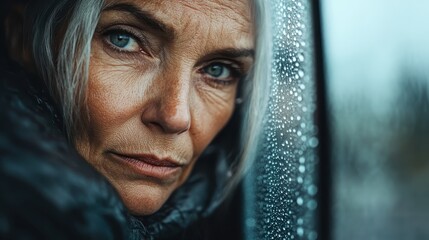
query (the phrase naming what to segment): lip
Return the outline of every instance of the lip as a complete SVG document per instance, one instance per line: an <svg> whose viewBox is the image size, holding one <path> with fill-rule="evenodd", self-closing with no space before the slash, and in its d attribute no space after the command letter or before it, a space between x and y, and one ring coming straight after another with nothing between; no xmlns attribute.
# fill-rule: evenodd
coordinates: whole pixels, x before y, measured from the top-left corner
<svg viewBox="0 0 429 240"><path fill-rule="evenodd" d="M141 175L158 179L162 180L166 180L174 178L179 174L183 166L184 165L175 161L170 158L158 158L157 156L150 154L134 154L111 152L107 152L115 159L129 167L135 172Z"/></svg>

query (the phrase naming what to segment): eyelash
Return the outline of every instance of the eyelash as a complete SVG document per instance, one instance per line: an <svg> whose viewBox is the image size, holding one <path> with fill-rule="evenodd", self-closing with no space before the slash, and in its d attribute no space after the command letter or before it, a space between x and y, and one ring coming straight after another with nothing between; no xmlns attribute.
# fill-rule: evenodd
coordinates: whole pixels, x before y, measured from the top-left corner
<svg viewBox="0 0 429 240"><path fill-rule="evenodd" d="M206 80L211 81L216 88L220 88L222 87L231 85L244 78L245 75L242 73L242 69L241 68L236 66L236 64L222 62L216 61L214 61L210 63L201 68L199 72L204 75L208 75L204 71L204 69L212 65L218 64L223 66L227 68L230 71L232 80L223 80L211 77L204 77Z"/></svg>
<svg viewBox="0 0 429 240"><path fill-rule="evenodd" d="M149 50L146 49L148 49L148 45L146 42L146 38L145 40L143 36L137 36L141 34L137 34L130 30L118 27L116 28L111 28L104 31L101 34L103 38L103 42L111 49L115 51L120 54L126 54L126 56L130 56L130 54L140 54L151 55ZM134 39L137 43L139 46L139 51L137 51L137 52L124 50L116 46L112 43L110 42L108 38L111 34L125 34L130 36L130 38Z"/></svg>

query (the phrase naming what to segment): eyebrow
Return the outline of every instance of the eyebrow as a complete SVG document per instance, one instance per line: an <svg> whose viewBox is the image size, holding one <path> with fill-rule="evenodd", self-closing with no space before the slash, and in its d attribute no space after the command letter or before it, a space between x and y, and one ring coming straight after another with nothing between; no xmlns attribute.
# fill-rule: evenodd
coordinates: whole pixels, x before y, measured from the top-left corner
<svg viewBox="0 0 429 240"><path fill-rule="evenodd" d="M222 49L211 52L208 55L207 53L207 57L217 57L219 56L229 58L234 58L249 57L254 58L254 50L245 48L244 49L238 48L239 49L233 48L225 48L227 49Z"/></svg>
<svg viewBox="0 0 429 240"><path fill-rule="evenodd" d="M164 35L170 39L174 38L176 33L175 33L174 29L168 26L161 21L157 19L149 12L145 11L130 3L118 3L106 7L103 11L119 11L131 14L137 19L144 22L148 27L155 31L160 32ZM250 57L254 60L254 49L240 48L226 48L224 49L216 50L207 54L205 58L215 57L236 58L246 57Z"/></svg>
<svg viewBox="0 0 429 240"><path fill-rule="evenodd" d="M175 34L175 32L173 29L154 17L151 13L138 8L138 7L132 4L128 3L118 3L120 4L116 4L108 6L103 10L106 11L119 11L131 14L132 16L140 21L144 22L146 26L147 26L153 30L161 33L169 38L174 38Z"/></svg>

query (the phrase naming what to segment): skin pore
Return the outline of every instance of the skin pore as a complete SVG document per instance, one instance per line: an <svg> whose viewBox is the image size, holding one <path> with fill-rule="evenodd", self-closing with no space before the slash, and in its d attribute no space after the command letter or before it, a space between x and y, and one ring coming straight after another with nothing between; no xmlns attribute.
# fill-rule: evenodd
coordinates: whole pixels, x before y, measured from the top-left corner
<svg viewBox="0 0 429 240"><path fill-rule="evenodd" d="M110 181L119 193L125 204L133 214L146 215L156 212L168 198L188 177L197 159L212 140L228 122L234 110L234 105L238 82L249 72L253 62L254 37L252 30L249 0L178 1L160 0L139 0L111 1L107 0L107 6L103 11L92 42L87 102L90 120L87 133L76 139L77 150Z"/></svg>

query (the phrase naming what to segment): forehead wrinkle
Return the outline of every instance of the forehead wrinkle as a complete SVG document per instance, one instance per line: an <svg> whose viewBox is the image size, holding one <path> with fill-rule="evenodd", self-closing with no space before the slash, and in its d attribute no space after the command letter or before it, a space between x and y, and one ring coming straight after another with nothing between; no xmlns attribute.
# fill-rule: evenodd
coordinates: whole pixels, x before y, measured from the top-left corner
<svg viewBox="0 0 429 240"><path fill-rule="evenodd" d="M129 0L110 0L107 6L116 4L127 3L142 7L146 11L151 13L165 24L174 28L178 21L165 21L171 15L170 11L178 12L182 13L179 19L184 20L187 18L199 21L209 19L210 23L215 23L217 17L222 16L224 24L231 24L237 26L237 31L241 31L244 33L252 33L253 30L252 25L251 10L250 1L246 0L191 0L175 0L177 4L174 4L174 9L170 6L171 2L170 0L164 1L166 0L157 1L153 0L143 1ZM185 28L191 23L186 21ZM196 15L195 12L199 12Z"/></svg>
<svg viewBox="0 0 429 240"><path fill-rule="evenodd" d="M176 35L175 31L173 27L168 25L161 20L156 18L155 14L145 10L131 2L124 1L118 2L120 1L114 1L116 2L106 4L103 10L107 12L114 11L120 12L123 14L114 15L120 19L126 20L131 17L145 25L155 31L158 31L165 35L169 39L174 39L175 35ZM103 14L102 17L103 19Z"/></svg>
<svg viewBox="0 0 429 240"><path fill-rule="evenodd" d="M231 1L222 0L206 1L198 1L180 0L181 5L192 11L197 11L202 13L208 17L211 18L218 16L226 17L243 26L250 25L251 21L251 15L250 2L237 0Z"/></svg>
<svg viewBox="0 0 429 240"><path fill-rule="evenodd" d="M224 10L226 9L233 13L234 13L227 17L229 17L237 23L245 27L245 24L248 24L250 27L251 21L251 17L250 2L245 0L246 4L242 1L228 1L228 4L221 4L222 1L217 0L221 6L223 6L218 9L218 14L221 14L227 12L229 12ZM240 6L236 6L230 5L229 4L233 3L240 4Z"/></svg>
<svg viewBox="0 0 429 240"><path fill-rule="evenodd" d="M147 0L148 1L127 0L112 0L116 3L132 3L143 10L148 12L165 24L172 27L178 33L174 40L175 44L168 46L180 49L182 47L187 48L187 52L194 56L213 51L219 48L253 48L253 27L249 21L251 12L249 1L209 0L196 0L192 1L186 0L175 0L172 8L171 1ZM189 47L194 41L200 41L198 49ZM168 57L180 57L173 53ZM193 34L178 34L188 32ZM247 39L248 35L252 39Z"/></svg>

